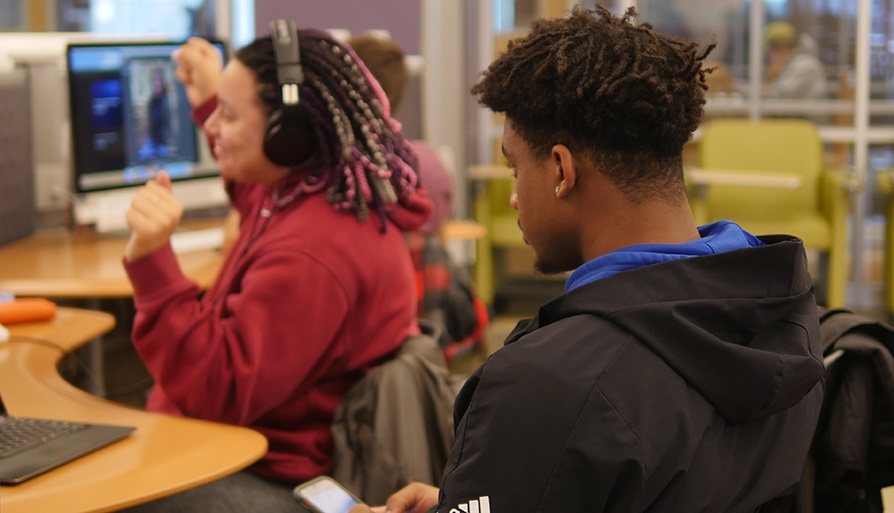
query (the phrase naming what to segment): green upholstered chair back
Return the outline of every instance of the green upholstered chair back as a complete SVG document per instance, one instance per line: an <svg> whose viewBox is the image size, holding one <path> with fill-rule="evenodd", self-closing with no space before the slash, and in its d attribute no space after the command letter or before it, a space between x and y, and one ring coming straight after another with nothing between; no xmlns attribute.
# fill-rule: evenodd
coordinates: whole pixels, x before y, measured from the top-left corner
<svg viewBox="0 0 894 513"><path fill-rule="evenodd" d="M505 179L498 179L490 180L487 184L487 196L492 214L496 216L507 215L511 215L517 217L517 212L510 206L510 198L514 185L514 180L510 178Z"/></svg>
<svg viewBox="0 0 894 513"><path fill-rule="evenodd" d="M795 189L725 185L711 185L705 198L707 209L712 215L739 211L743 209L762 211L820 209L820 176L822 169L822 146L818 131L814 124L808 121L791 119L754 121L738 119L720 119L710 121L705 124L700 142L701 168L708 169L750 170L800 175L802 183L800 188Z"/></svg>
<svg viewBox="0 0 894 513"><path fill-rule="evenodd" d="M810 120L776 119L754 121L739 119L716 119L705 123L700 141L700 165L704 170L770 173L801 178L798 188L723 184L716 183L695 189L696 194L690 198L698 224L728 218L755 235L788 234L801 238L806 248L816 250L827 256L825 272L815 277L825 291L824 304L831 307L844 306L848 279L847 222L849 207L849 184L842 173L824 168L823 149L818 130Z"/></svg>

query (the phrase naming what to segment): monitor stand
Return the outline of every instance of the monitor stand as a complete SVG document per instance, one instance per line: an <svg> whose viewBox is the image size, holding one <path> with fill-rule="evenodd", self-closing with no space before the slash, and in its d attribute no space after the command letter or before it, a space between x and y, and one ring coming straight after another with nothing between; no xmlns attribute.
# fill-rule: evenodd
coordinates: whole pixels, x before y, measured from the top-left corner
<svg viewBox="0 0 894 513"><path fill-rule="evenodd" d="M125 215L138 187L128 187L128 188L79 194L72 200L73 220L75 225L93 225L96 232L109 234L126 232L128 228ZM229 202L221 177L213 177L174 182L172 187L175 198L182 203L186 214L192 211L225 207Z"/></svg>

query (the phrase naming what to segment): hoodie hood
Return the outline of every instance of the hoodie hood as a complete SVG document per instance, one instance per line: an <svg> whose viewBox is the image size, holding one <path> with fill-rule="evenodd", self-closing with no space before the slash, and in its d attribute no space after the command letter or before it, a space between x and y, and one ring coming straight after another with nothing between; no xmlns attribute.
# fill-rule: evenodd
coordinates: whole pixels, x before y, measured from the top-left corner
<svg viewBox="0 0 894 513"><path fill-rule="evenodd" d="M421 183L417 183L414 188L406 187L398 196L395 202L383 205L384 215L398 228L402 231L409 231L416 230L430 218L434 209L434 205L427 190ZM327 178L318 178L308 179L310 173L304 170L297 170L284 177L275 183L266 187L266 194L274 204L280 207L293 203L295 199L311 194L327 193L331 180ZM369 219L381 226L380 216L375 209L370 208ZM233 198L233 187L237 186L235 182L227 181L227 192ZM276 199L284 197L286 201ZM327 170L326 176L332 174Z"/></svg>
<svg viewBox="0 0 894 513"><path fill-rule="evenodd" d="M646 344L733 424L760 419L798 403L822 379L823 371L816 303L801 240L778 236L760 238L767 246L730 251L719 254L660 263L620 273L580 287L542 306L536 318L518 327L506 341L511 343L533 330L571 316L594 315L616 324ZM592 343L600 343L596 335Z"/></svg>
<svg viewBox="0 0 894 513"><path fill-rule="evenodd" d="M427 189L420 183L415 190L400 198L397 203L386 206L386 213L389 218L397 227L403 231L412 231L417 230L432 216L434 209L434 204L428 193Z"/></svg>

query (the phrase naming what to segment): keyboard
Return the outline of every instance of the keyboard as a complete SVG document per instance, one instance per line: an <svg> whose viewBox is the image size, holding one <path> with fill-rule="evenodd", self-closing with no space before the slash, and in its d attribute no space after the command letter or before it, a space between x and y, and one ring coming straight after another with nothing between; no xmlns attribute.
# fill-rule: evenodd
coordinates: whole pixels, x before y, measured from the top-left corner
<svg viewBox="0 0 894 513"><path fill-rule="evenodd" d="M88 424L27 418L18 418L0 424L0 458L14 454L28 448L51 440L63 435L75 432L87 428Z"/></svg>
<svg viewBox="0 0 894 513"><path fill-rule="evenodd" d="M213 228L177 231L172 235L170 240L173 251L179 254L211 249L217 249L221 247L224 239L224 231L223 227L217 227Z"/></svg>

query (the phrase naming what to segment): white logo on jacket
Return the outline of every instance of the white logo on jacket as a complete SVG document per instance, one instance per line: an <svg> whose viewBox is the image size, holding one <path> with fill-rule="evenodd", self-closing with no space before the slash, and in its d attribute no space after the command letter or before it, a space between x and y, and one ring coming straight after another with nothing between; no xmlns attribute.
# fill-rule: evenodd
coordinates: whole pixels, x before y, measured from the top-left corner
<svg viewBox="0 0 894 513"><path fill-rule="evenodd" d="M467 503L460 504L455 508L451 509L448 513L491 513L489 501L489 496L482 496L475 500L471 500Z"/></svg>

